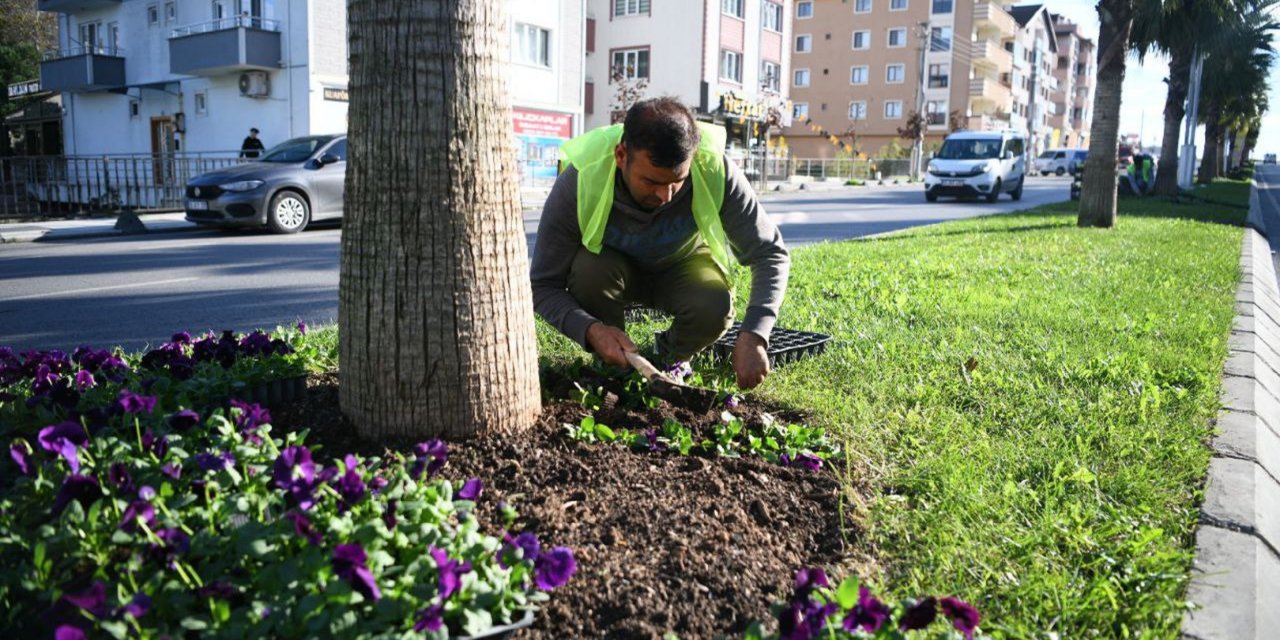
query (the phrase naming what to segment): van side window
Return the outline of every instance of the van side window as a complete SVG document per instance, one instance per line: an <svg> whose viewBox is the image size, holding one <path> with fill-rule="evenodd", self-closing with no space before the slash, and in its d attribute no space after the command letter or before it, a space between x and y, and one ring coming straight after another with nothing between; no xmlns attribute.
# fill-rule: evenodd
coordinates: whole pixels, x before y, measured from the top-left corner
<svg viewBox="0 0 1280 640"><path fill-rule="evenodd" d="M1022 139L1018 138L1010 138L1005 146L1005 150L1013 153L1015 157L1023 155L1024 151L1024 143Z"/></svg>

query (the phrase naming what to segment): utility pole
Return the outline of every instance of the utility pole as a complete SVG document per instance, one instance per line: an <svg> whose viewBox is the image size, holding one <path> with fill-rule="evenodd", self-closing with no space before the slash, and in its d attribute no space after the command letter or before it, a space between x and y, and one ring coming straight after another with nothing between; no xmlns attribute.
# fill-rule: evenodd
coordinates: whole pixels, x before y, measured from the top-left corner
<svg viewBox="0 0 1280 640"><path fill-rule="evenodd" d="M917 35L920 42L920 56L915 113L918 118L923 119L923 123L918 127L912 149L911 172L910 176L913 181L921 179L921 168L923 164L923 149L924 131L928 124L924 114L924 103L926 72L926 57L931 41L931 34L928 21L919 23Z"/></svg>
<svg viewBox="0 0 1280 640"><path fill-rule="evenodd" d="M1191 189L1194 180L1196 147L1194 137L1197 126L1199 94L1201 89L1201 77L1204 60L1204 52L1196 48L1191 65L1189 79L1188 104L1184 123L1183 144L1179 155L1178 178L1178 185L1180 189L1186 190Z"/></svg>

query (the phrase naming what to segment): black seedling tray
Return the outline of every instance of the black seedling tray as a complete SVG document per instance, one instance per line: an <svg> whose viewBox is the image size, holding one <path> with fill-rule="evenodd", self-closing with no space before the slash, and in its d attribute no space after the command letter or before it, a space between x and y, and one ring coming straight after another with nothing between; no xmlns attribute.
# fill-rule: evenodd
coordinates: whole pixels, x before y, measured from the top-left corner
<svg viewBox="0 0 1280 640"><path fill-rule="evenodd" d="M628 323L635 323L653 320L663 320L671 317L670 314L660 310L650 308L638 303L633 302L626 305L624 312L624 321Z"/></svg>
<svg viewBox="0 0 1280 640"><path fill-rule="evenodd" d="M823 334L778 328L774 328L770 337L770 343L766 352L772 367L797 361L803 358L817 355L824 352L831 337ZM741 324L735 322L725 334L712 345L712 354L714 358L727 361L731 358L734 346Z"/></svg>

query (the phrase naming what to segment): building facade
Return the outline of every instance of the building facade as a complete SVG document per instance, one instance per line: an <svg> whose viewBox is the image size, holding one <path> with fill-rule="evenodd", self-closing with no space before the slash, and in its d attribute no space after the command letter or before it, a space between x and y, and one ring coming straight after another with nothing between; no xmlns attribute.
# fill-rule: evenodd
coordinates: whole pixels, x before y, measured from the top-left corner
<svg viewBox="0 0 1280 640"><path fill-rule="evenodd" d="M1050 119L1057 113L1053 97L1059 84L1054 74L1057 66L1058 46L1054 25L1044 4L1010 6L1008 10L1018 24L1018 30L1004 47L1012 54L1013 70L1010 79L1012 101L1010 122L1013 129L1028 132L1028 151L1034 156L1053 146Z"/></svg>
<svg viewBox="0 0 1280 640"><path fill-rule="evenodd" d="M1016 37L1017 24L1008 12L995 0L816 0L795 2L791 97L798 121L784 133L795 157L829 158L841 155L849 144L855 154L874 156L900 154L914 143L899 133L906 128L913 113L924 117L925 147L937 145L953 128L994 129L1010 127L1012 54L1005 46Z"/></svg>
<svg viewBox="0 0 1280 640"><path fill-rule="evenodd" d="M1050 118L1052 140L1050 147L1087 148L1092 119L1094 80L1096 69L1094 41L1082 34L1076 24L1056 14L1053 21L1058 42L1058 62L1054 72L1058 85L1052 99L1055 105L1055 112Z"/></svg>
<svg viewBox="0 0 1280 640"><path fill-rule="evenodd" d="M64 95L63 152L68 155L235 153L251 126L268 147L295 136L347 131L348 70L346 0L39 0L38 9L58 13L59 50L46 53L41 66L41 87ZM518 154L532 165L531 173L545 172L546 147L582 130L583 18L586 0L512 0L509 4L512 61L508 68Z"/></svg>
<svg viewBox="0 0 1280 640"><path fill-rule="evenodd" d="M666 0L591 0L588 5L585 91L587 128L607 125L619 119L627 106L639 97L674 96L693 109L700 119L724 123L728 130L731 152L758 145L764 136L762 127L771 109L788 123L787 87L790 74L791 0L716 0L699 4Z"/></svg>

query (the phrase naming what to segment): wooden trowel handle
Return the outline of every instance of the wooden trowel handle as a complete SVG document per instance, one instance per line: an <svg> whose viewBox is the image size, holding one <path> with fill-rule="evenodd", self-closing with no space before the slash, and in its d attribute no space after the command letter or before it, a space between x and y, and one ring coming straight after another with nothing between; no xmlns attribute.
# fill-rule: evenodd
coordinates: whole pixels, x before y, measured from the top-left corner
<svg viewBox="0 0 1280 640"><path fill-rule="evenodd" d="M628 351L624 351L627 361L643 375L647 380L663 374L646 359L637 353Z"/></svg>

